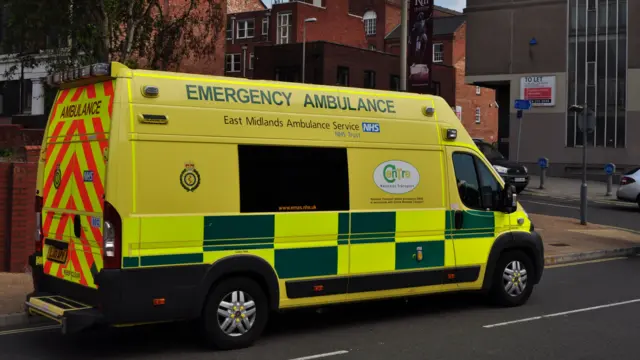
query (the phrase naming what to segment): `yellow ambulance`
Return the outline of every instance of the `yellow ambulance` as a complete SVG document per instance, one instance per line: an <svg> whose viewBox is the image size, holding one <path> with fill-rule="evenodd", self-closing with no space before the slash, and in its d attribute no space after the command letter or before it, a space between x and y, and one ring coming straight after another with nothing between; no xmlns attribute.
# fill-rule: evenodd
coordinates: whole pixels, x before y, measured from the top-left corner
<svg viewBox="0 0 640 360"><path fill-rule="evenodd" d="M130 69L119 63L93 65L56 75L50 79L59 89L47 126L39 162L36 196L37 220L36 252L30 258L36 290L25 299L29 313L59 321L64 333L78 332L97 325L125 326L157 322L199 319L207 342L222 350L249 346L260 336L271 312L296 308L455 291L484 291L501 306L524 305L543 273L543 244L526 213L517 202L513 188L505 185L474 143L446 102L440 97L395 92L253 80Z"/></svg>

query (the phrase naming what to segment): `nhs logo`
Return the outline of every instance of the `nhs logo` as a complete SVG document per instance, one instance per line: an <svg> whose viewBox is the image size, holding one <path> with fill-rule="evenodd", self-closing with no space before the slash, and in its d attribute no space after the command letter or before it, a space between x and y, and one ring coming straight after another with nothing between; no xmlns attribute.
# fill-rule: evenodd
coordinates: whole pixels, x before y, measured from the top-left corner
<svg viewBox="0 0 640 360"><path fill-rule="evenodd" d="M362 125L363 132L375 133L379 133L380 131L380 125L377 123L371 123L363 122Z"/></svg>

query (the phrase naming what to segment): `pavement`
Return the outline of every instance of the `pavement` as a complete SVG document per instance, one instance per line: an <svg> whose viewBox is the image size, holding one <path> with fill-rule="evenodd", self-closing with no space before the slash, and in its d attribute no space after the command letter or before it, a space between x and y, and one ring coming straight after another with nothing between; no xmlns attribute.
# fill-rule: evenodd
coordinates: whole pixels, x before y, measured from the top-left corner
<svg viewBox="0 0 640 360"><path fill-rule="evenodd" d="M526 195L544 197L550 197L558 199L571 200L580 200L581 179L574 179L551 177L546 177L545 182L544 189L539 189L540 181L540 177L535 175L531 175L529 184L521 194ZM630 207L638 209L638 204L625 202L617 200L616 195L618 184L614 183L612 186L611 196L607 196L606 182L591 181L587 181L587 194L588 200L595 202L623 207Z"/></svg>
<svg viewBox="0 0 640 360"><path fill-rule="evenodd" d="M562 360L593 359L630 359L638 357L637 335L640 331L640 256L584 264L549 267L526 305L515 308L498 308L487 305L478 295L464 294L412 298L408 300L383 301L333 307L320 314L313 311L295 311L278 315L272 318L264 336L252 347L236 351L218 352L205 349L198 340L198 332L187 323L147 326L134 328L108 329L65 336L57 329L40 328L0 331L0 350L10 359L142 359L197 360L201 359L306 360L316 359L343 360L385 360L397 358L408 360L443 360L558 359Z"/></svg>

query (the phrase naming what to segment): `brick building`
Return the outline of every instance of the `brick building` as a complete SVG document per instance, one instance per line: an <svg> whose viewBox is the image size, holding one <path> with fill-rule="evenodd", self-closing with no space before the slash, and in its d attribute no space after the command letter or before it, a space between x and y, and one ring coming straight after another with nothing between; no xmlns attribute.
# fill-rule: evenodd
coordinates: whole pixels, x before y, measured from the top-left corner
<svg viewBox="0 0 640 360"><path fill-rule="evenodd" d="M400 59L398 55L341 44L323 41L306 42L305 83L356 87L400 91ZM255 67L253 73L254 79L301 82L302 56L302 43L277 45L264 45L255 47ZM455 89L451 80L455 78L455 68L442 64L434 65L433 79L437 94L449 101L455 100Z"/></svg>
<svg viewBox="0 0 640 360"><path fill-rule="evenodd" d="M495 100L495 90L487 88L465 84L466 64L466 16L453 11L444 12L441 8L441 16L434 18L434 51L433 55L434 69L434 77L437 76L438 66L449 66L455 69L450 79L440 77L440 84L450 83L454 93L452 99L447 99L448 103L457 111L465 127L474 138L479 138L492 143L497 141L498 121L498 107ZM400 54L400 34L401 30L398 25L385 39L385 50L390 53Z"/></svg>
<svg viewBox="0 0 640 360"><path fill-rule="evenodd" d="M227 0L226 2L227 10L227 14L239 13L244 12L253 11L266 10L267 8L266 4L261 0Z"/></svg>
<svg viewBox="0 0 640 360"><path fill-rule="evenodd" d="M272 8L229 14L227 22L227 46L225 75L229 76L298 82L302 81L302 44L304 19L315 18L315 22L306 24L307 55L306 59L305 82L310 83L371 88L386 90L399 90L400 30L401 0L275 0ZM435 92L444 98L456 110L472 136L491 142L497 141L497 125L498 111L493 90L465 84L465 67L466 17L459 12L441 7L434 6L434 54L433 79Z"/></svg>

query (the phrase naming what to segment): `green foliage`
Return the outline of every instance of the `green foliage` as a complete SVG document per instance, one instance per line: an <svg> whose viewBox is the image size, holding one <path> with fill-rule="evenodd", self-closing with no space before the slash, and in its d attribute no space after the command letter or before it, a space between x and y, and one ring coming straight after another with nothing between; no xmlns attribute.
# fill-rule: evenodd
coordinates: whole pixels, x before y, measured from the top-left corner
<svg viewBox="0 0 640 360"><path fill-rule="evenodd" d="M186 58L197 60L209 57L215 53L218 37L223 33L224 17L221 0L8 0L3 0L5 8L6 27L2 45L4 53L13 53L19 64L7 71L6 76L12 76L19 68L21 62L26 68L45 64L49 72L99 62L118 61L130 66L166 70L170 69L177 70L181 62Z"/></svg>

